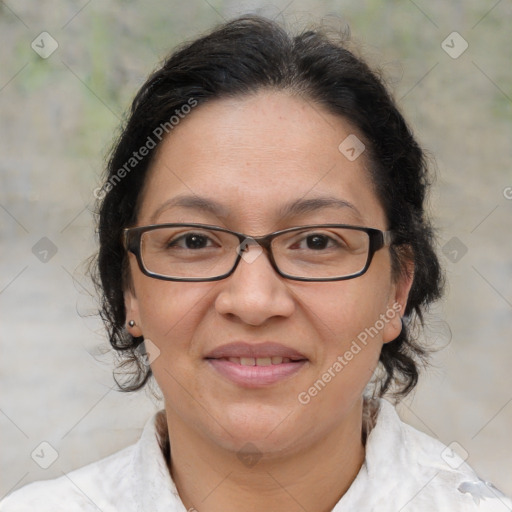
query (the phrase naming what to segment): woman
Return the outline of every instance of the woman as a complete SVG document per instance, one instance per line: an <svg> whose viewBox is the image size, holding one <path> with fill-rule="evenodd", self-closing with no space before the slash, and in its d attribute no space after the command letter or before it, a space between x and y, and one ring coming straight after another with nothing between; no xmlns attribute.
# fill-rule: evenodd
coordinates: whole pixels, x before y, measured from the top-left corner
<svg viewBox="0 0 512 512"><path fill-rule="evenodd" d="M410 332L426 307L441 295L442 277L424 204L429 180L423 154L389 95L375 74L341 44L313 30L292 38L271 20L244 16L177 50L146 82L134 100L130 116L111 157L106 184L95 193L100 198L98 280L103 299L103 315L113 347L124 357L125 374L118 384L126 391L141 389L153 374L165 398L165 409L149 421L138 443L112 456L52 481L32 484L7 498L0 510L205 511L327 511L331 510L428 511L511 510L512 503L492 485L483 482L459 457L437 441L402 423L384 394L404 397L418 382L418 367L427 355Z"/></svg>

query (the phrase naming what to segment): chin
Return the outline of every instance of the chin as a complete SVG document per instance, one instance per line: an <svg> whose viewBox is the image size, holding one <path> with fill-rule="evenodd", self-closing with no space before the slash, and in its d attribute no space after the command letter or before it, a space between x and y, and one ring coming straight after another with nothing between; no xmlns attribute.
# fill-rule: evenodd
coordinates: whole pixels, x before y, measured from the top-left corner
<svg viewBox="0 0 512 512"><path fill-rule="evenodd" d="M297 425L290 407L286 409L281 407L258 404L237 404L226 407L217 417L222 417L221 426L216 423L212 426L213 430L209 431L209 435L215 435L217 443L227 449L237 452L249 443L254 444L260 451L269 452L282 450L284 445L293 443L293 439L290 435L290 429L296 429Z"/></svg>

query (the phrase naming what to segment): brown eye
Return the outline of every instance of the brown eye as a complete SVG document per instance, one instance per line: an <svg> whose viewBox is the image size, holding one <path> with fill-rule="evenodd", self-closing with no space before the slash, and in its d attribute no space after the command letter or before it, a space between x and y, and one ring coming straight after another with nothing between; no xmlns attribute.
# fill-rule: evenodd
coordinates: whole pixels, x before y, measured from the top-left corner
<svg viewBox="0 0 512 512"><path fill-rule="evenodd" d="M184 241L186 248L191 249L198 249L206 247L209 239L205 236L198 234L189 234L179 239Z"/></svg>
<svg viewBox="0 0 512 512"><path fill-rule="evenodd" d="M315 235L308 236L306 240L308 250L309 249L317 250L321 249L325 249L329 242L329 238L323 235L319 235L315 234Z"/></svg>

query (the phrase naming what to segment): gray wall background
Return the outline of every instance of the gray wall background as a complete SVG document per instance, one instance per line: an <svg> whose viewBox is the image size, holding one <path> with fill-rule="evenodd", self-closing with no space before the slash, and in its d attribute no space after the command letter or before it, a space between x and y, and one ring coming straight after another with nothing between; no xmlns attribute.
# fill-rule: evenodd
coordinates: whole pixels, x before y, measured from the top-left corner
<svg viewBox="0 0 512 512"><path fill-rule="evenodd" d="M479 474L512 496L512 235L512 173L510 168L512 131L511 1L414 0L278 1L191 0L187 2L67 0L0 2L0 177L0 301L1 371L0 426L2 442L0 496L31 481L53 477L109 454L135 441L145 421L161 404L147 392L128 395L115 391L111 373L114 361L95 310L96 304L84 262L95 250L94 225L91 212L105 155L128 103L145 78L170 48L239 13L258 12L299 27L332 14L350 26L355 41L371 63L381 66L400 105L421 142L435 160L437 179L430 205L439 231L439 250L447 271L448 287L445 299L431 313L427 342L444 349L436 353L416 392L399 407L404 419L462 453ZM51 50L51 40L40 33L46 30L59 45L49 58L41 58L31 47L32 40L41 53Z"/></svg>

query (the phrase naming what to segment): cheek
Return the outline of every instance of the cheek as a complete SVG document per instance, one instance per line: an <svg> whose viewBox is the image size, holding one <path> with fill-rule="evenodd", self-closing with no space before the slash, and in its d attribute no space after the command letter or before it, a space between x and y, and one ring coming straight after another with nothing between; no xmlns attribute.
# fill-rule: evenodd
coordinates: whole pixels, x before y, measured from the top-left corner
<svg viewBox="0 0 512 512"><path fill-rule="evenodd" d="M200 400L201 391L197 383L197 376L200 369L198 364L201 347L196 341L198 329L208 313L208 304L210 292L203 284L182 283L159 281L149 278L151 283L139 282L136 289L144 338L157 346L157 356L150 363L155 378L169 406L180 407L172 397L181 397L178 402L186 405L190 393ZM183 393L184 388L188 391Z"/></svg>
<svg viewBox="0 0 512 512"><path fill-rule="evenodd" d="M319 338L315 375L297 395L300 403L307 406L312 415L327 424L336 424L354 405L360 398L366 386L371 379L377 365L382 347L384 330L380 324L380 318L387 310L387 294L382 292L382 284L369 279L365 281L363 277L339 283L327 284L323 289L309 290L304 296L308 298L304 308L310 320L316 327L316 333Z"/></svg>
<svg viewBox="0 0 512 512"><path fill-rule="evenodd" d="M135 287L143 333L144 337L150 339L158 346L161 351L177 352L178 347L181 351L188 352L194 348L189 346L198 324L206 313L207 305L210 289L201 283L184 283L160 281L143 276L135 283Z"/></svg>
<svg viewBox="0 0 512 512"><path fill-rule="evenodd" d="M333 340L337 347L341 349L345 344L376 324L381 316L388 308L390 284L382 278L375 280L372 275L368 273L356 279L331 283L324 283L320 286L310 287L301 294L305 312L322 332L324 338ZM377 327L380 333L382 326L378 322Z"/></svg>

